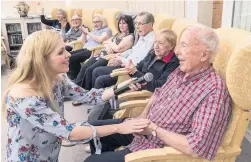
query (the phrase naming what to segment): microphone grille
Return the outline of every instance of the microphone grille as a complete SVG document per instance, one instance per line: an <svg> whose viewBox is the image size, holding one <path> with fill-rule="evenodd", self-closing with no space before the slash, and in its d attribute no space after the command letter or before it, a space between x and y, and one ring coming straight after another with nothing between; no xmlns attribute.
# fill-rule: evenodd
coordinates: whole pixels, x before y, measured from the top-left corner
<svg viewBox="0 0 251 162"><path fill-rule="evenodd" d="M152 73L146 73L144 76L145 81L148 82L152 81L153 79L154 78Z"/></svg>

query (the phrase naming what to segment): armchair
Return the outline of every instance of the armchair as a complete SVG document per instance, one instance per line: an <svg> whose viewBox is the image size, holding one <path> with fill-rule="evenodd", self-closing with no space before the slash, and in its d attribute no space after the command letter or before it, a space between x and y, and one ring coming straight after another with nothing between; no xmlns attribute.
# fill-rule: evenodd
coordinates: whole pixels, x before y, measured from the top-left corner
<svg viewBox="0 0 251 162"><path fill-rule="evenodd" d="M217 152L216 156L213 161L216 162L234 162L241 151L240 147L248 125L250 114L247 110L251 108L251 63L250 65L251 57L251 34L247 32L237 29L225 28L221 28L216 30L217 35L219 36L220 42L220 48L219 52L215 58L214 63L214 67L219 74L226 83L233 101L232 114L229 124L225 133L224 138L220 147ZM158 149L152 149L140 151L126 155L125 160L127 162L196 162L208 162L208 160L203 159L199 157L193 157L185 155L178 151L170 147L165 147ZM135 104L135 108L139 105ZM134 106L130 105L129 108Z"/></svg>

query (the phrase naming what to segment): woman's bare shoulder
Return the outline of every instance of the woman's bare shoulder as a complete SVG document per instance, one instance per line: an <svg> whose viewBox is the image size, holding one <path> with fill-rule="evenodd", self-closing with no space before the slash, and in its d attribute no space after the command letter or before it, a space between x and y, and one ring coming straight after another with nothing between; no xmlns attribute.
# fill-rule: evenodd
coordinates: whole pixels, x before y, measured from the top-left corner
<svg viewBox="0 0 251 162"><path fill-rule="evenodd" d="M35 88L34 88L30 85L26 83L17 83L16 85L15 83L8 93L8 95L13 97L16 98L20 98L32 96L38 96L42 97L36 90Z"/></svg>

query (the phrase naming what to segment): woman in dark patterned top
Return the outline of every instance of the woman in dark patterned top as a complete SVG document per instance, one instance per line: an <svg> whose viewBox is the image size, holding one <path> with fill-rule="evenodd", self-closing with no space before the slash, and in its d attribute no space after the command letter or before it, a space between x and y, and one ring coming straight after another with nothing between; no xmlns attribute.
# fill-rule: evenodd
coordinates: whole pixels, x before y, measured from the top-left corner
<svg viewBox="0 0 251 162"><path fill-rule="evenodd" d="M118 28L119 32L115 35L106 41L103 42L103 47L100 53L96 56L91 57L82 67L75 81L75 83L84 88L88 90L91 89L92 85L93 84L91 79L89 78L92 78L92 71L97 67L101 66L105 66L108 64L108 60L104 59L103 57L108 54L116 53L120 53L125 51L131 48L133 45L134 35L133 37L134 29L133 20L131 16L121 16L118 22Z"/></svg>
<svg viewBox="0 0 251 162"><path fill-rule="evenodd" d="M49 30L44 30L35 32L28 36L21 49L17 59L17 67L10 77L9 83L3 107L7 110L8 140L6 149L7 153L6 161L11 162L45 162L43 161L57 162L62 140L73 142L73 144L84 143L94 138L97 155L101 153L101 147L99 137L107 136L114 133L127 134L140 132L150 123L145 119L133 119L120 124L115 124L107 126L95 127L86 122L70 123L64 119L64 97L69 98L90 104L101 104L105 99L105 93L112 96L114 92L107 93L108 91L93 89L89 91L77 86L67 78L66 72L69 70L69 60L70 54L65 50L65 46L63 40L57 32Z"/></svg>

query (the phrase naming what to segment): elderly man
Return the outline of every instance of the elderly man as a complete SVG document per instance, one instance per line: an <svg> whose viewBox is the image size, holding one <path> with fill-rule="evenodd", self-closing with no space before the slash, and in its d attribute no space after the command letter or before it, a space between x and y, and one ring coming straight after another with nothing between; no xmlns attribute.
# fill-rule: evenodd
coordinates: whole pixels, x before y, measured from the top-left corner
<svg viewBox="0 0 251 162"><path fill-rule="evenodd" d="M82 40L84 45L83 48L75 51L69 52L72 54L71 55L69 62L70 62L69 69L70 67L69 77L73 80L76 78L80 70L81 66L81 64L79 63L83 62L88 59L91 55L91 51L88 50L88 48L91 48L101 44L112 36L112 32L107 26L106 20L105 19L102 15L98 14L97 14L93 16L93 24L94 28L93 30L89 32L87 28L82 26L81 26L80 30L81 29L83 33L81 37Z"/></svg>
<svg viewBox="0 0 251 162"><path fill-rule="evenodd" d="M135 28L140 37L137 43L130 49L122 53L112 54L106 56L105 58L109 60L108 66L103 67L99 67L94 70L93 73L92 83L93 83L92 87L103 88L108 87L114 85L114 83L117 79L116 78L112 78L110 77L110 73L115 69L121 68L122 63L123 64L125 65L130 61L128 60L132 60L133 64L136 65L142 60L144 59L149 52L153 47L154 37L153 26L154 22L154 18L152 14L147 12L142 12L137 15L135 23ZM96 82L95 84L96 80L98 80L97 83Z"/></svg>
<svg viewBox="0 0 251 162"><path fill-rule="evenodd" d="M68 43L66 43L66 49L67 51L71 51L72 50L72 46L71 42L78 39L81 35L82 33L82 29L81 31L80 27L82 24L82 18L78 15L74 15L71 20L72 24L72 26L70 30L64 35L63 40Z"/></svg>
<svg viewBox="0 0 251 162"><path fill-rule="evenodd" d="M201 25L195 25L187 28L183 33L180 39L176 52L177 57L180 61L180 65L169 77L166 83L160 88L155 90L146 107L142 113L138 118L147 118L151 123L141 133L124 135L116 134L101 138L102 147L102 151L101 155L92 155L85 160L85 162L123 162L126 154L137 151L146 149L161 148L165 146L170 146L186 154L193 156L199 156L209 160L213 159L221 142L224 133L231 113L231 99L226 86L224 82L212 67L211 62L213 57L217 52L218 44L218 40L217 36L212 29ZM97 125L116 124L124 121L121 119L112 120L96 121L91 124ZM118 151L113 150L121 146L127 146L124 150ZM90 142L91 152L94 153L93 142Z"/></svg>

